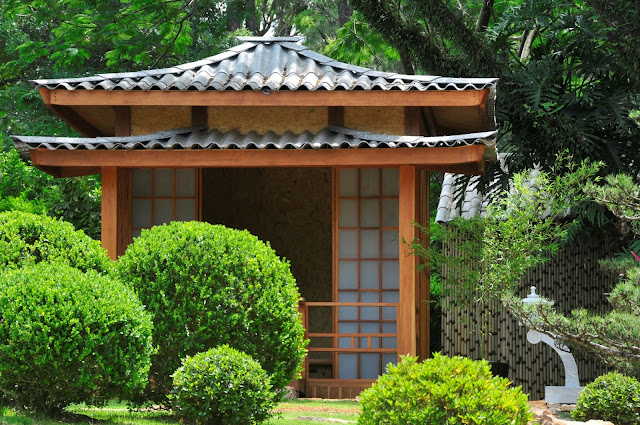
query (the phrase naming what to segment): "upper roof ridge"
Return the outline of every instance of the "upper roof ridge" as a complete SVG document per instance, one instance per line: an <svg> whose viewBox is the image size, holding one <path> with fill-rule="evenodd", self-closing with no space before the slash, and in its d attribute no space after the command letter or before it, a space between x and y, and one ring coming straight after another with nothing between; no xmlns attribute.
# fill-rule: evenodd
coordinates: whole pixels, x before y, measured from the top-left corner
<svg viewBox="0 0 640 425"><path fill-rule="evenodd" d="M236 36L235 38L241 42L262 43L272 43L291 42L296 43L300 42L304 42L305 37L299 36L282 36L278 37L270 36Z"/></svg>

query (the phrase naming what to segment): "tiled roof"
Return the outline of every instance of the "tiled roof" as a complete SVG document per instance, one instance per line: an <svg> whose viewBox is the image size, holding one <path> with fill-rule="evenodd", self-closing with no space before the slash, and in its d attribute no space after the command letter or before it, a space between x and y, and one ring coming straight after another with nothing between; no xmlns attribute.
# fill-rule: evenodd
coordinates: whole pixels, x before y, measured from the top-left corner
<svg viewBox="0 0 640 425"><path fill-rule="evenodd" d="M100 149L107 150L188 149L325 149L427 147L449 147L482 144L494 146L496 131L450 136L425 137L421 136L397 136L364 132L342 127L330 126L316 133L306 131L300 134L289 132L278 134L271 132L263 134L252 132L244 134L236 130L224 132L197 127L159 132L147 135L120 137L77 138L26 136L12 136L16 146L23 156L28 157L30 150L41 148L52 150L60 149L67 150L79 149L90 150Z"/></svg>
<svg viewBox="0 0 640 425"><path fill-rule="evenodd" d="M183 91L230 90L412 90L476 90L488 88L492 89L492 100L497 78L447 78L435 76L404 75L377 71L340 62L315 52L299 43L300 37L239 37L244 43L219 54L191 63L179 65L171 68L112 74L99 74L94 76L79 78L33 80L34 85L51 89L82 90L116 90L135 91L166 90Z"/></svg>
<svg viewBox="0 0 640 425"><path fill-rule="evenodd" d="M470 177L466 187L461 187L462 181L462 176L456 174L446 173L444 176L435 219L437 223L445 224L454 219L459 217L467 219L482 216L485 214L489 199L481 194L477 189L479 177L476 176Z"/></svg>

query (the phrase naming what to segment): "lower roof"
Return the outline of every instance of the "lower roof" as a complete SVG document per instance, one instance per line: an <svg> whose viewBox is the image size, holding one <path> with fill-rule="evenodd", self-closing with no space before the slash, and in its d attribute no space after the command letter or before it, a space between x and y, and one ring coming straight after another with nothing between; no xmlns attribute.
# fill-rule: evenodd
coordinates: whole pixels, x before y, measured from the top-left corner
<svg viewBox="0 0 640 425"><path fill-rule="evenodd" d="M315 133L308 131L298 134L290 132L279 134L272 132L261 134L256 132L242 133L237 130L222 132L201 127L193 127L137 136L82 138L28 136L12 136L15 145L25 159L30 159L33 165L55 176L62 177L101 173L103 167L137 168L158 167L193 167L198 168L221 167L394 167L412 165L427 170L473 174L483 174L485 161L495 160L496 154L495 145L496 131L435 137L377 134L343 127L329 126Z"/></svg>

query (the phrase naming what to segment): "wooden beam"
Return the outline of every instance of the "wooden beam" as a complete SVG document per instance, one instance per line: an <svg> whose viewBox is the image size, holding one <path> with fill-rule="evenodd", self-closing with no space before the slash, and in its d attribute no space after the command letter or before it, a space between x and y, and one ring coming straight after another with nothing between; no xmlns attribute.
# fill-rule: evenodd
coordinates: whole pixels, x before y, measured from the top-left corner
<svg viewBox="0 0 640 425"><path fill-rule="evenodd" d="M130 169L125 169L114 167L102 167L102 204L101 233L102 245L107 251L110 258L114 261L125 252L127 246L131 240L131 196L132 174Z"/></svg>
<svg viewBox="0 0 640 425"><path fill-rule="evenodd" d="M336 126L344 126L344 107L340 106L329 106L328 109L328 124Z"/></svg>
<svg viewBox="0 0 640 425"><path fill-rule="evenodd" d="M193 106L191 109L191 126L208 126L208 112L206 106Z"/></svg>
<svg viewBox="0 0 640 425"><path fill-rule="evenodd" d="M394 167L409 164L432 170L453 169L473 165L469 170L479 169L483 166L485 145L472 145L457 147L354 149L324 149L278 150L274 149L216 150L49 150L41 148L30 151L32 163L37 166L72 167L91 167L95 166L140 168L151 167L296 167Z"/></svg>
<svg viewBox="0 0 640 425"><path fill-rule="evenodd" d="M129 106L114 106L115 112L115 126L114 133L116 137L126 137L131 135L131 115Z"/></svg>
<svg viewBox="0 0 640 425"><path fill-rule="evenodd" d="M404 135L421 135L421 120L422 120L420 107L404 107Z"/></svg>
<svg viewBox="0 0 640 425"><path fill-rule="evenodd" d="M410 243L415 240L418 236L414 223L419 220L418 201L420 197L419 192L419 173L416 167L406 165L399 168L399 185L400 189L399 198L399 305L397 316L397 337L398 354L415 356L417 352L417 329L416 322L418 317L417 310L419 283L417 266L418 262L417 256L411 254Z"/></svg>
<svg viewBox="0 0 640 425"><path fill-rule="evenodd" d="M87 137L98 137L103 135L101 131L83 118L70 107L61 105L50 104L46 104L47 108L64 121L70 125L83 135Z"/></svg>
<svg viewBox="0 0 640 425"><path fill-rule="evenodd" d="M70 90L41 88L40 92L45 104L74 106L87 105L95 105L164 106L168 105L179 106L381 106L441 106L445 107L468 106L479 106L487 98L489 89L477 90L460 90L400 91L396 90L384 91L380 90L370 91L274 91L267 94L260 91L176 91L139 91Z"/></svg>

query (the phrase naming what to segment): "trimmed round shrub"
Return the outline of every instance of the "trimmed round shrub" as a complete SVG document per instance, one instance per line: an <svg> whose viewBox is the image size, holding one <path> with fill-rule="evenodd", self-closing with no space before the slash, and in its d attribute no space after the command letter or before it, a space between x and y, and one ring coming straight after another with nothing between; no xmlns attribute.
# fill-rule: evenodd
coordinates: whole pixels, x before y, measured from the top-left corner
<svg viewBox="0 0 640 425"><path fill-rule="evenodd" d="M0 274L0 391L21 408L54 416L69 404L82 402L99 406L113 397L126 398L140 391L146 383L150 363L149 356L152 349L151 320L133 291L116 281L92 271L86 273L61 263L54 264L44 262L21 269L5 269Z"/></svg>
<svg viewBox="0 0 640 425"><path fill-rule="evenodd" d="M184 359L181 367L173 374L173 390L171 396L174 410L179 416L199 424L224 425L244 425L259 424L272 416L272 411L276 404L276 394L272 388L269 377L257 361L253 360L251 356L224 345Z"/></svg>
<svg viewBox="0 0 640 425"><path fill-rule="evenodd" d="M270 247L248 232L200 222L175 222L144 231L128 248L125 254L118 260L116 268L120 277L134 287L146 309L154 315L154 343L158 352L153 355L150 373L150 385L145 395L146 400L163 403L171 390L171 375L179 366L182 358L224 344L245 352L258 361L268 374L275 389L281 389L299 373L305 354L304 330L297 307L300 296L287 262L279 259Z"/></svg>
<svg viewBox="0 0 640 425"><path fill-rule="evenodd" d="M382 375L372 386L360 395L362 413L358 418L358 424L443 424L526 425L531 417L526 395L522 393L520 387L510 388L508 379L492 376L489 365L486 361L475 361L461 357L448 357L435 352L434 357L421 363L414 357L403 357L398 365L388 365L386 374Z"/></svg>
<svg viewBox="0 0 640 425"><path fill-rule="evenodd" d="M64 262L82 271L93 270L103 273L112 268L112 263L99 242L90 238L81 231L76 230L71 224L51 217L16 211L0 212L0 269L5 268L22 267L43 261L54 262Z"/></svg>
<svg viewBox="0 0 640 425"><path fill-rule="evenodd" d="M618 425L636 425L640 423L640 382L635 378L624 375L618 372L613 372L601 376L585 387L578 398L576 406L571 415L578 420L585 421L593 419L610 421Z"/></svg>

